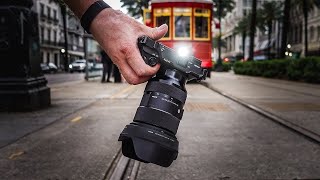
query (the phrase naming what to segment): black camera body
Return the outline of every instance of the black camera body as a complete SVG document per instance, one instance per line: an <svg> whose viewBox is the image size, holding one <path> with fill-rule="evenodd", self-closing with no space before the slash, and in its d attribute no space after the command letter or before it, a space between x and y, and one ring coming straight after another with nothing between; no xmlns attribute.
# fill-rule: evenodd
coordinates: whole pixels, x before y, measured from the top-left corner
<svg viewBox="0 0 320 180"><path fill-rule="evenodd" d="M133 122L126 126L120 135L119 141L122 141L122 151L123 155L136 160L147 163L153 163L167 168L177 157L179 143L175 135L176 135L180 121L183 115L184 109L183 109L187 96L185 85L187 81L194 80L199 81L206 78L207 71L201 67L201 61L193 56L189 56L183 57L178 55L175 51L164 45L146 36L143 36L138 39L138 47L144 60L148 65L153 66L160 63L161 67L155 76L148 81L140 104L135 115Z"/></svg>

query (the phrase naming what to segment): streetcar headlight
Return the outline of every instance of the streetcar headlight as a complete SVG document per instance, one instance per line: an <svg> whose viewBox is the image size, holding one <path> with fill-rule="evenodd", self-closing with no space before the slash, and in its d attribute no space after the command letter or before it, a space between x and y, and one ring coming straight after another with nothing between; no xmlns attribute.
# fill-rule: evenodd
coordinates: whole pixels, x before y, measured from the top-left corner
<svg viewBox="0 0 320 180"><path fill-rule="evenodd" d="M191 54L192 53L190 48L186 47L179 47L178 50L178 55L182 57L190 56Z"/></svg>

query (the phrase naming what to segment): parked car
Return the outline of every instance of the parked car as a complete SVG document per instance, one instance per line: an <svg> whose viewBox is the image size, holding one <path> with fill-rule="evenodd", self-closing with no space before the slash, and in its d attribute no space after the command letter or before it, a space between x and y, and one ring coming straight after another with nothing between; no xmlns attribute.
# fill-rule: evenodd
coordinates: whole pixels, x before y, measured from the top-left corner
<svg viewBox="0 0 320 180"><path fill-rule="evenodd" d="M73 73L74 71L81 72L85 72L86 66L86 60L84 59L78 59L80 60L75 60L73 63L69 64L69 69L70 73Z"/></svg>
<svg viewBox="0 0 320 180"><path fill-rule="evenodd" d="M52 63L47 63L49 64L45 63L41 63L40 66L43 73L55 73L59 70L58 69L56 65Z"/></svg>

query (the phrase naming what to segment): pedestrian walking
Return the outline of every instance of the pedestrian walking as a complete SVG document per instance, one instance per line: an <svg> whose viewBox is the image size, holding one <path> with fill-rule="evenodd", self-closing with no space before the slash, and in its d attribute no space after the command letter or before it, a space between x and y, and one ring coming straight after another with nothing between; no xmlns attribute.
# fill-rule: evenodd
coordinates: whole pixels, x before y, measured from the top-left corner
<svg viewBox="0 0 320 180"><path fill-rule="evenodd" d="M112 70L113 64L112 60L110 58L105 51L102 50L101 53L101 58L103 59L101 59L103 66L103 72L102 76L101 83L108 82L110 82L110 78ZM106 78L106 74L107 76L107 81Z"/></svg>

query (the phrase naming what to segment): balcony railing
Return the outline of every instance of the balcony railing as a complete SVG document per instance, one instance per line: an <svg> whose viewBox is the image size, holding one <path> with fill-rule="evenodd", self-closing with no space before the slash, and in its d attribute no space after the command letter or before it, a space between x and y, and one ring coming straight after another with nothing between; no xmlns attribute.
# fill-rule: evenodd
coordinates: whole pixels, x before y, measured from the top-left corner
<svg viewBox="0 0 320 180"><path fill-rule="evenodd" d="M42 40L41 43L41 45L58 46L60 47L61 46L62 48L63 45L64 44L56 41L48 40Z"/></svg>
<svg viewBox="0 0 320 180"><path fill-rule="evenodd" d="M45 21L44 20L48 17L43 13L44 12L40 13L40 16L41 20Z"/></svg>
<svg viewBox="0 0 320 180"><path fill-rule="evenodd" d="M69 44L68 47L69 50L83 52L84 50L84 48L82 46Z"/></svg>
<svg viewBox="0 0 320 180"><path fill-rule="evenodd" d="M41 45L44 46L53 46L63 48L64 46L64 42L57 42L49 40L43 40L42 42L41 40ZM73 51L82 52L84 51L84 47L82 46L70 44L68 44L68 50Z"/></svg>

